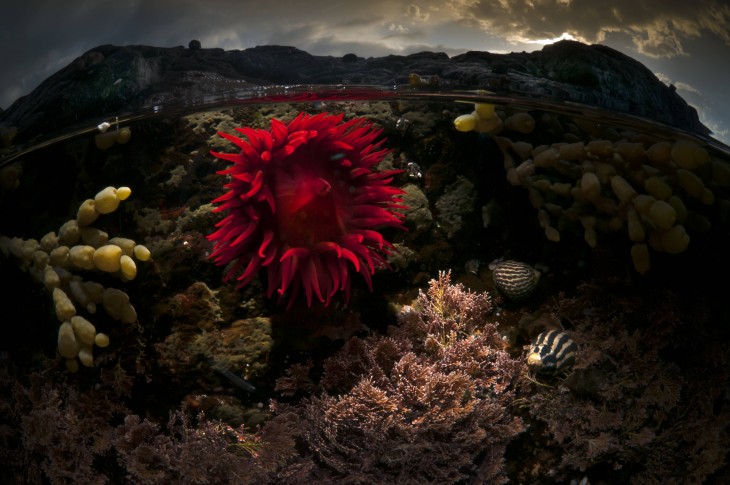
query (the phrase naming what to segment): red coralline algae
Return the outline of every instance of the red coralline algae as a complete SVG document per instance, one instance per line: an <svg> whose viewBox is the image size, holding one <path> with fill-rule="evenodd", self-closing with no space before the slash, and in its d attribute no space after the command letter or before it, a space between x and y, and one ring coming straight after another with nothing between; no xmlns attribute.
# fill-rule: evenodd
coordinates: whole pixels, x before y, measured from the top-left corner
<svg viewBox="0 0 730 485"><path fill-rule="evenodd" d="M238 154L211 152L214 156L232 162L232 166L217 173L232 178L225 186L229 191L212 202L220 204L214 211L226 211L227 215L216 225L218 229L207 238L216 243L211 258L220 266L233 262L226 274L225 281L237 277L239 289L251 282L263 267L267 270L268 296L289 294L291 303L301 287L310 306L313 295L327 306L336 292L343 291L349 297L351 267L362 276L372 291L371 276L378 266L388 266L385 259L393 247L374 227L389 226L403 229L401 209L403 190L390 185L392 178L400 170L372 171L390 151L381 147L385 140L375 141L382 130L373 128L368 120L357 118L343 122L343 115L318 114L313 116L303 113L287 124L272 118L270 131L250 128L236 128L247 140L222 132L218 133L242 149Z"/></svg>

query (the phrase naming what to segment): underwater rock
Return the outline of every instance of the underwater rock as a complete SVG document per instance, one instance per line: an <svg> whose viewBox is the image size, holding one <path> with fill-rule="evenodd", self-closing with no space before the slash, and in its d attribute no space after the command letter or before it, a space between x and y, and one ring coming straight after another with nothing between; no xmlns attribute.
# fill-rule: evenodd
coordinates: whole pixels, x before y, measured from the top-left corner
<svg viewBox="0 0 730 485"><path fill-rule="evenodd" d="M449 58L445 53L423 52L406 56L393 55L364 59L348 57L315 56L294 47L270 45L230 51L217 48L132 46L103 45L93 48L47 79L28 95L21 98L0 114L0 127L17 127L17 141L23 142L39 134L46 134L79 122L118 111L135 111L142 107L190 99L206 94L218 94L237 91L255 86L289 83L304 84L340 84L407 85L413 73L422 76L438 75L440 86L450 89L488 89L502 95L514 95L575 102L646 117L697 133L707 134L711 131L701 123L695 110L639 62L606 46L588 45L573 41L560 41L535 52L502 54L472 51Z"/></svg>
<svg viewBox="0 0 730 485"><path fill-rule="evenodd" d="M410 208L406 214L406 221L411 229L411 234L420 235L426 233L431 227L433 223L433 216L430 210L428 199L419 186L412 184L407 184L402 188L405 193L403 196L403 203Z"/></svg>
<svg viewBox="0 0 730 485"><path fill-rule="evenodd" d="M459 175L455 182L446 187L444 194L436 201L435 205L437 212L437 223L446 233L449 240L461 229L464 222L462 217L474 210L474 206L477 196L475 187L473 183L465 177Z"/></svg>
<svg viewBox="0 0 730 485"><path fill-rule="evenodd" d="M256 389L249 381L260 377L268 368L267 356L271 350L273 344L270 319L261 317L254 317L235 321L208 332L195 331L188 325L174 327L171 332L164 340L156 345L160 368L169 374L169 378L183 382L195 382L208 391L215 389L222 385L233 388L239 388L252 393Z"/></svg>

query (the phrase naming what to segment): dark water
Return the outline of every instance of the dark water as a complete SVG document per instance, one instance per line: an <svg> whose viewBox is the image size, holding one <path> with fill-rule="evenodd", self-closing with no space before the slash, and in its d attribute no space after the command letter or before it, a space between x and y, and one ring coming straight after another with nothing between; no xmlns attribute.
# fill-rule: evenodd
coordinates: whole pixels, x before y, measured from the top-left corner
<svg viewBox="0 0 730 485"><path fill-rule="evenodd" d="M139 113L90 121L29 146L9 148L0 160L0 267L3 283L2 396L2 478L7 483L305 483L343 481L362 483L571 483L723 483L729 438L727 285L730 202L730 151L721 143L644 120L590 108L469 93L432 93L368 87L297 89L284 88L150 106ZM327 222L337 220L341 231L374 230L387 242L384 250L371 240L366 253L390 266L367 271L367 257L340 260L350 284L331 283L333 250L317 270L296 266L291 287L280 282L286 238L269 265L255 270L249 284L235 288L251 256L224 282L227 266L214 263L216 224L231 212L213 212L230 179L217 173L232 165L209 152L237 153L239 149L216 133L220 131L245 138L235 127L272 131L271 118L288 123L303 112L313 117L339 115L379 130L384 152L374 171L398 170L386 186L402 189L405 209L385 208L405 226L356 223L355 195L371 185L354 176L309 171L308 164L330 166L350 152L310 152L275 177L291 177L293 200L300 202L305 177L323 181L336 206L298 206L288 214L310 218L291 224L259 205L260 227L289 233L289 241L305 241L304 233L341 237ZM577 344L577 357L556 375L526 365L530 344L544 331L556 329ZM65 223L81 217L78 207L107 187L132 189L116 209L82 225L77 238ZM494 283L500 260L518 261L529 273L514 284L528 286L523 299ZM127 255L126 271L103 269L105 234ZM453 120L476 109L482 119L474 130L457 131ZM91 246L89 269L78 266L85 256L66 256L60 247ZM280 216L286 194L272 187ZM306 286L318 274L309 306ZM117 203L100 194L96 206ZM478 120L459 118L461 130Z"/></svg>

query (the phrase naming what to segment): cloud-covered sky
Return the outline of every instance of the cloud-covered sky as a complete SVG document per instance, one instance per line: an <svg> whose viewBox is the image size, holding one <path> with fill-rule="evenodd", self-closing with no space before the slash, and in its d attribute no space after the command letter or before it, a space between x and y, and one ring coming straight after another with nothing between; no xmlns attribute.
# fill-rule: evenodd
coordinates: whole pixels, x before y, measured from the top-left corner
<svg viewBox="0 0 730 485"><path fill-rule="evenodd" d="M0 10L0 107L6 107L84 52L100 44L142 44L169 47L186 44L192 39L199 39L204 47L239 49L268 44L292 45L316 55L341 55L352 52L365 57L433 50L455 55L472 49L495 52L532 51L563 37L610 46L646 64L662 81L676 85L678 93L699 110L701 120L725 143L730 143L730 1L726 0L424 0L310 0L306 1L288 0L115 0L23 0L8 2Z"/></svg>

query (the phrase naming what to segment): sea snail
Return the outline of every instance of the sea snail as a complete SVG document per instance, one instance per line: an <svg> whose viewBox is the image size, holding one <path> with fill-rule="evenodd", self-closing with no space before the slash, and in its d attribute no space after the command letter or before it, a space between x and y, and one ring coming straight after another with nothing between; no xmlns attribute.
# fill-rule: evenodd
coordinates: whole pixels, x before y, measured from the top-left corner
<svg viewBox="0 0 730 485"><path fill-rule="evenodd" d="M551 330L540 333L531 346L530 351L527 357L527 365L530 371L537 374L548 375L557 375L567 370L574 364L577 350L577 346L573 340L562 330Z"/></svg>
<svg viewBox="0 0 730 485"><path fill-rule="evenodd" d="M507 297L512 300L520 300L528 297L536 289L540 276L540 272L536 270L529 265L518 261L508 260L497 263L493 268L493 275L495 286Z"/></svg>

